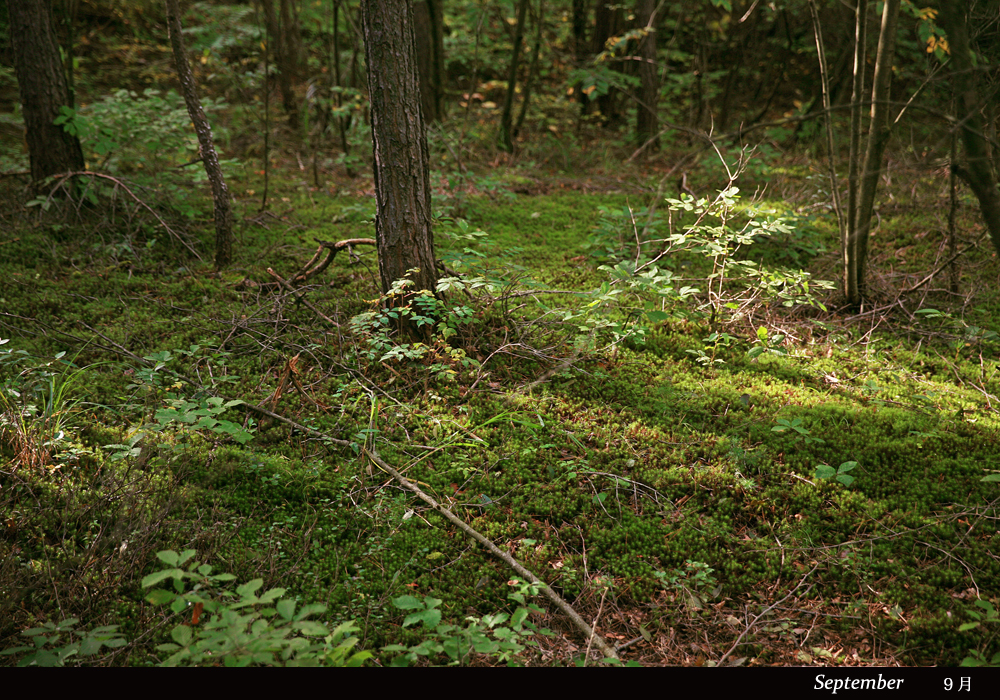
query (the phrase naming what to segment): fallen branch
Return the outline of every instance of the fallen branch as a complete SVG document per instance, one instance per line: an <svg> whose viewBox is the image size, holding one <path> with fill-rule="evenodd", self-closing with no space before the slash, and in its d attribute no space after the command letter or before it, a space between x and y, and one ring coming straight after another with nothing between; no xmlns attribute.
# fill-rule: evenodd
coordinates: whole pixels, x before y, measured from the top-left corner
<svg viewBox="0 0 1000 700"><path fill-rule="evenodd" d="M297 273L289 280L294 284L300 284L312 277L323 272L329 266L336 255L342 249L347 248L350 254L353 245L377 245L376 239L356 238L354 239L346 239L336 242L331 242L315 239L319 246L312 259ZM326 258L318 264L317 263L324 250L328 251Z"/></svg>
<svg viewBox="0 0 1000 700"><path fill-rule="evenodd" d="M606 658L618 659L618 655L596 631L590 627L570 605L549 586L511 556L497 547L488 539L438 503L386 462L373 450L364 449L364 453L376 465L388 473L405 488L415 494L451 522L483 545L495 556L501 559L516 572L530 582L540 586L542 591L559 609L563 611L586 636L588 641L588 646L593 642L604 653Z"/></svg>
<svg viewBox="0 0 1000 700"><path fill-rule="evenodd" d="M394 478L399 484L429 505L457 527L483 545L492 554L503 561L518 574L539 587L542 593L565 614L586 637L589 645L593 643L608 658L618 660L618 654L573 608L546 583L508 554L500 549L488 539L425 493L419 487L382 459L376 451L365 448L363 452L374 464ZM246 408L277 421L336 446L350 448L357 444L350 441L335 438L323 432L299 423L260 406L242 402ZM148 365L153 363L132 353L113 341L101 335L115 346L119 352ZM205 388L199 383L179 372L171 372L178 378L195 387ZM225 401L231 401L235 398L215 393Z"/></svg>

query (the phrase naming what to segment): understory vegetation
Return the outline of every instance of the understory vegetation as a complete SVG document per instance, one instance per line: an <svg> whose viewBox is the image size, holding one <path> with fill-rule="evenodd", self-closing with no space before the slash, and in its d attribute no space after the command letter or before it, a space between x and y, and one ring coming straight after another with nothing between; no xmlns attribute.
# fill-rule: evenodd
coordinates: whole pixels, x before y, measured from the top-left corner
<svg viewBox="0 0 1000 700"><path fill-rule="evenodd" d="M301 135L281 126L264 175L257 117L220 99L211 105L238 219L233 265L219 273L210 263L212 202L197 168L182 167L196 152L175 92L115 92L74 116L93 172L34 194L16 177L0 178L0 599L0 663L50 665L586 665L607 657L541 591L385 470L383 462L549 585L628 663L694 665L988 665L1000 654L1000 458L1000 274L970 193L957 201L963 254L947 269L948 178L894 155L872 243L871 302L851 310L837 290L840 260L824 156L777 130L757 149L722 145L687 161L691 193L677 191L675 163L691 151L680 139L651 160L631 163L628 137L579 119L575 104L538 96L535 137L511 157L494 157L492 114L452 115L457 141L443 129L431 133L435 248L443 270L436 291L396 286L388 301L379 290L371 176L360 118L350 159L307 155ZM23 154L0 153L15 168ZM398 332L403 318L420 336Z"/></svg>

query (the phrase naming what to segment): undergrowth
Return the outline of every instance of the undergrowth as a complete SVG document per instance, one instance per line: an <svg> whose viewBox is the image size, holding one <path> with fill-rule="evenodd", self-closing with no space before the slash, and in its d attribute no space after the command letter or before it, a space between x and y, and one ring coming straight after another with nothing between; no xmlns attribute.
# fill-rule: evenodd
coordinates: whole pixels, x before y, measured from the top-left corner
<svg viewBox="0 0 1000 700"><path fill-rule="evenodd" d="M713 198L631 202L625 196L568 192L531 196L468 194L442 199L437 244L447 271L436 290L394 289L392 306L375 291L374 254L355 249L306 289L309 301L340 324L331 327L294 296L268 286L261 270L295 271L312 254L313 238L369 234L369 201L341 195L308 210L313 193L288 185L300 216L246 223L237 272L219 276L172 246L142 244L153 223L55 219L56 211L26 215L5 251L1 356L0 643L21 664L128 664L583 663L587 647L551 608L535 607L501 564L364 458L371 448L621 640L622 656L650 662L873 664L892 658L916 664L990 663L994 657L997 584L997 330L989 316L934 301L895 317L848 319L824 286L799 267L822 269L830 234L804 212L741 202L733 188ZM254 406L349 443L347 448L255 410ZM423 329L419 340L398 335L400 316ZM117 224L128 249L108 247Z"/></svg>

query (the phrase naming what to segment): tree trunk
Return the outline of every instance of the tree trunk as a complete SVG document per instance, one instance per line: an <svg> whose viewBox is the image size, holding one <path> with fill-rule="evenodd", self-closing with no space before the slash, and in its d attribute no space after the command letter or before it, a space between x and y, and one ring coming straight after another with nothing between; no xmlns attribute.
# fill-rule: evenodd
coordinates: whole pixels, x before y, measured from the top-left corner
<svg viewBox="0 0 1000 700"><path fill-rule="evenodd" d="M520 0L517 9L515 31L511 61L509 68L507 88L501 116L500 132L498 138L498 146L503 150L509 153L513 153L514 149L512 122L512 112L515 93L517 73L519 66L528 0Z"/></svg>
<svg viewBox="0 0 1000 700"><path fill-rule="evenodd" d="M380 277L383 292L388 293L395 281L406 278L414 282L414 290L436 290L437 276L432 234L428 151L422 115L416 66L412 11L409 0L362 0L362 19L367 64L374 157L373 165L377 205L376 228Z"/></svg>
<svg viewBox="0 0 1000 700"><path fill-rule="evenodd" d="M36 183L50 176L85 169L84 158L79 140L53 121L60 116L60 108L69 104L69 92L55 37L52 31L50 9L47 0L8 0L9 29L25 124L32 180Z"/></svg>
<svg viewBox="0 0 1000 700"><path fill-rule="evenodd" d="M527 79L524 85L522 99L518 115L513 128L513 137L516 139L520 133L524 123L530 103L532 89L539 72L540 52L544 26L544 0L539 0L537 14L536 31L532 56Z"/></svg>
<svg viewBox="0 0 1000 700"><path fill-rule="evenodd" d="M590 53L587 41L588 7L586 0L572 0L572 37L575 68L580 69L587 63ZM581 114L585 114L591 102L588 96L582 92L582 84L578 82L574 86L574 97L581 105Z"/></svg>
<svg viewBox="0 0 1000 700"><path fill-rule="evenodd" d="M982 215L994 247L1000 256L1000 192L993 174L988 145L983 133L984 127L981 111L982 106L976 84L976 72L972 65L965 10L949 3L942 3L942 20L951 49L952 84L961 117L958 123L965 152L965 165L952 164L953 171L968 183L979 202Z"/></svg>
<svg viewBox="0 0 1000 700"><path fill-rule="evenodd" d="M640 88L637 106L636 136L637 144L640 148L653 138L654 140L643 152L647 152L658 149L656 136L658 132L657 106L659 91L659 81L656 60L656 38L655 21L656 0L638 0L636 19L637 27L646 27L647 33L641 40L638 48Z"/></svg>
<svg viewBox="0 0 1000 700"><path fill-rule="evenodd" d="M890 84L900 0L885 0L873 80L870 128L864 162L861 171L861 178L856 219L848 239L847 297L850 303L858 305L862 302L865 292L868 248L875 197L881 172L884 153L890 136L889 111Z"/></svg>
<svg viewBox="0 0 1000 700"><path fill-rule="evenodd" d="M842 280L845 293L850 297L850 281L852 277L849 271L852 260L850 252L850 234L854 229L857 220L858 196L860 185L860 168L863 113L862 106L866 68L867 30L867 14L870 0L856 0L855 44L851 106L850 138L848 172L849 190L846 224L841 233Z"/></svg>
<svg viewBox="0 0 1000 700"><path fill-rule="evenodd" d="M592 37L592 50L595 55L603 52L607 39L620 34L624 28L624 18L621 6L611 4L606 0L596 0L594 33ZM619 96L614 88L603 94L599 95L596 100L598 108L606 126L618 126L622 121L622 117Z"/></svg>
<svg viewBox="0 0 1000 700"><path fill-rule="evenodd" d="M442 0L422 0L413 4L415 37L417 44L417 58L420 80L421 100L425 122L439 122L444 116L445 65L443 43L443 15Z"/></svg>
<svg viewBox="0 0 1000 700"><path fill-rule="evenodd" d="M232 214L230 198L214 144L211 128L199 100L192 73L184 48L178 4L178 0L165 0L168 28L175 66L180 81L188 112L198 137L201 156L213 193L216 236L215 264L217 269L222 269L230 263L232 250Z"/></svg>
<svg viewBox="0 0 1000 700"><path fill-rule="evenodd" d="M262 0L267 31L273 48L273 56L278 69L277 79L283 107L288 117L290 128L298 131L299 125L298 105L295 98L293 87L297 71L298 26L288 0L281 0L278 12L275 11L273 0Z"/></svg>

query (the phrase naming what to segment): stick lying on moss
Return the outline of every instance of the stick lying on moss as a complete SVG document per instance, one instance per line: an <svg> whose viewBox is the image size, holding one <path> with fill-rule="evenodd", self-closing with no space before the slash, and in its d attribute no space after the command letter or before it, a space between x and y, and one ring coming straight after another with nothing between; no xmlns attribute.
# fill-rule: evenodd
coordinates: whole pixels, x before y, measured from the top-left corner
<svg viewBox="0 0 1000 700"><path fill-rule="evenodd" d="M606 658L619 659L616 651L560 596L548 585L510 555L500 549L484 536L437 502L380 457L374 450L364 449L363 453L377 466L392 476L397 482L429 505L451 522L486 547L488 551L502 560L518 574L532 583L539 585L543 594L571 619L578 629L599 648ZM352 442L333 438L322 432L308 427L260 407L249 404L243 404L248 408L271 418L277 420L305 433L320 437L339 446L350 447ZM228 397L219 397L229 401Z"/></svg>

